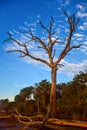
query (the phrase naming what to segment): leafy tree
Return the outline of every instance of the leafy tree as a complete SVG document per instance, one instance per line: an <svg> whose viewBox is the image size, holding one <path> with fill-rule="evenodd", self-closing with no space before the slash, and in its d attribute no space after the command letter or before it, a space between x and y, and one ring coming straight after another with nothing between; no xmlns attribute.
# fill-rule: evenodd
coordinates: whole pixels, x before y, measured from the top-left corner
<svg viewBox="0 0 87 130"><path fill-rule="evenodd" d="M10 101L7 99L4 99L0 100L0 108L1 112L5 112L5 114L9 114L11 110L15 108L15 104L16 105L14 101Z"/></svg>
<svg viewBox="0 0 87 130"><path fill-rule="evenodd" d="M28 100L26 101L24 107L25 105L24 109L25 109L24 115L27 115L32 116L33 114L33 116L37 114L38 110L37 112L37 108L36 101L31 99L32 100Z"/></svg>
<svg viewBox="0 0 87 130"><path fill-rule="evenodd" d="M85 72L80 72L79 74L74 77L73 82L78 82L80 84L84 84L82 83L87 84L87 73Z"/></svg>
<svg viewBox="0 0 87 130"><path fill-rule="evenodd" d="M33 106L31 100L30 102L31 98L32 90L35 88L31 86L29 87L28 87L21 89L19 94L15 96L15 101L17 109L20 113L24 115L27 114L31 113L32 114L30 111L31 105L32 107L32 111L33 109L34 104ZM27 109L27 107L28 107L28 108ZM34 111L33 110L33 112L34 112Z"/></svg>
<svg viewBox="0 0 87 130"><path fill-rule="evenodd" d="M8 99L1 99L0 102L0 106L1 108L0 109L4 109L2 110L7 111L7 108L9 101Z"/></svg>
<svg viewBox="0 0 87 130"><path fill-rule="evenodd" d="M74 31L75 32L77 25L80 19L75 17L75 13L69 16L67 12L63 10L64 13L67 18L67 21L69 25L69 34L68 34L66 42L64 43L64 47L58 56L56 52L58 52L57 48L56 47L55 48L56 44L61 43L59 39L59 38L55 36L56 32L54 30L53 26L55 23L53 17L51 17L50 24L48 28L41 22L40 23L42 29L46 32L47 40L45 41L41 38L35 35L32 30L30 30L26 32L29 37L28 42L20 41L17 36L16 39L9 31L8 33L9 37L6 41L10 40L14 42L13 43L17 45L16 47L18 46L18 48L15 48L13 46L13 50L9 50L8 52L16 52L20 53L20 57L28 57L32 59L33 60L38 61L45 64L49 67L51 68L51 74L52 84L50 94L50 109L51 115L53 118L56 114L56 79L57 71L61 65L60 63L63 58L72 50L80 47L82 45L71 45L71 42ZM31 43L34 42L36 43L36 48L41 50L40 53L39 57L32 52L31 51L29 47L30 43ZM48 59L47 58L41 57L42 51L47 55ZM60 44L60 45L61 46L63 44Z"/></svg>
<svg viewBox="0 0 87 130"><path fill-rule="evenodd" d="M31 97L32 92L33 94L32 90L33 92L34 87L30 86L31 87L28 87L21 89L20 94L23 98L25 101L30 99Z"/></svg>
<svg viewBox="0 0 87 130"><path fill-rule="evenodd" d="M22 103L26 100L19 94L17 95L16 95L14 99L16 103L18 103L22 102Z"/></svg>
<svg viewBox="0 0 87 130"><path fill-rule="evenodd" d="M16 95L14 99L16 104L16 109L17 107L18 112L23 113L24 111L24 107L25 99L19 94L17 95Z"/></svg>
<svg viewBox="0 0 87 130"><path fill-rule="evenodd" d="M85 71L86 72L81 72L77 75L75 76L73 80L73 84L76 84L78 87L78 91L79 105L79 109L81 112L82 117L80 117L84 120L87 120L86 116L87 114L87 72Z"/></svg>
<svg viewBox="0 0 87 130"><path fill-rule="evenodd" d="M82 72L80 73L74 77L73 81L69 83L66 84L64 88L63 86L62 96L63 97L59 99L58 106L58 113L59 117L64 118L69 118L77 120L87 120L87 84L85 84L87 81L87 76L86 78L87 73L82 73Z"/></svg>
<svg viewBox="0 0 87 130"><path fill-rule="evenodd" d="M46 112L46 108L47 108L49 103L50 91L51 85L47 80L42 80L40 83L36 83L35 85L34 96L36 103L37 101L38 113L42 112L45 113Z"/></svg>

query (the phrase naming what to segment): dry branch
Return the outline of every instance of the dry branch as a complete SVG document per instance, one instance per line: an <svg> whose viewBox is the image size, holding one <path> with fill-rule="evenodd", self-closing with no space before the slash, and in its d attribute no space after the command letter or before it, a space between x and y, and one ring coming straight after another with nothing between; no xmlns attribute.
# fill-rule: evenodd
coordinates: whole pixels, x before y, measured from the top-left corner
<svg viewBox="0 0 87 130"><path fill-rule="evenodd" d="M9 119L13 119L16 120L20 123L24 125L24 128L22 129L26 129L28 127L41 126L43 123L43 116L42 115L38 115L30 117L21 115L17 110L14 110L10 112L9 111L10 115L2 116L0 116L0 119L7 119L5 120Z"/></svg>

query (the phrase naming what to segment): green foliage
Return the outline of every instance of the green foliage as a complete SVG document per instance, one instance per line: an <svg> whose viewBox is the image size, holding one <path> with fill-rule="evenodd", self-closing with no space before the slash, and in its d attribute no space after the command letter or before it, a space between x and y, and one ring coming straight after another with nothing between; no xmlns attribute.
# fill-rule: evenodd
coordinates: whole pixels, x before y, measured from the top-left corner
<svg viewBox="0 0 87 130"><path fill-rule="evenodd" d="M20 94L20 95L25 101L30 99L31 98L32 90L35 88L31 86L29 87L28 87L21 89Z"/></svg>
<svg viewBox="0 0 87 130"><path fill-rule="evenodd" d="M77 120L86 120L87 122L87 73L83 73L81 72L72 79L74 80L70 82L65 84L65 83L58 84L56 87L56 93L57 113L57 117L59 118L63 118ZM18 95L15 96L15 101L10 103L8 99L2 100L0 101L3 107L2 108L7 112L10 110L14 109L16 107L19 112L23 115L28 115L30 116L42 113L43 114L44 114L48 111L47 110L49 103L50 92L51 84L46 80L42 80L41 82L37 83L36 83L34 87L30 86L30 87L23 88ZM32 100L31 98L31 94L33 94L34 98Z"/></svg>
<svg viewBox="0 0 87 130"><path fill-rule="evenodd" d="M25 101L23 97L20 95L16 95L15 98L15 102L17 103L21 103Z"/></svg>
<svg viewBox="0 0 87 130"><path fill-rule="evenodd" d="M75 76L72 82L71 82L67 84L66 85L63 89L62 96L63 97L59 99L58 106L58 113L60 118L67 118L72 119L83 120L87 120L87 74L85 73L80 73L80 74Z"/></svg>
<svg viewBox="0 0 87 130"><path fill-rule="evenodd" d="M73 82L78 82L78 84L87 83L87 73L80 72L79 74L74 77Z"/></svg>
<svg viewBox="0 0 87 130"><path fill-rule="evenodd" d="M46 113L46 109L47 109L49 102L50 92L51 84L46 80L42 80L41 82L35 85L35 90L34 97L37 104L38 112L38 113L43 112L41 113Z"/></svg>

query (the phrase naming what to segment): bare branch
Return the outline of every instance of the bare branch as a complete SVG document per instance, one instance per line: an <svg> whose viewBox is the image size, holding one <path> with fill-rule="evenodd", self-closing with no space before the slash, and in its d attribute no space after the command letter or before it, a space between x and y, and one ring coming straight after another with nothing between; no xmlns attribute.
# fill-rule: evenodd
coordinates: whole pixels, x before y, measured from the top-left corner
<svg viewBox="0 0 87 130"><path fill-rule="evenodd" d="M45 60L41 58L36 58L38 57L33 56L28 52L21 50L9 50L6 52L16 52L20 53L20 57L26 57L26 56L30 57L30 58L35 60L38 61L39 61L49 66L50 67L51 67L50 63Z"/></svg>
<svg viewBox="0 0 87 130"><path fill-rule="evenodd" d="M75 13L73 13L70 17L68 14L63 8L62 10L66 16L67 16L70 27L71 32L72 31L75 31L76 27L80 20L80 18L77 18L76 20Z"/></svg>
<svg viewBox="0 0 87 130"><path fill-rule="evenodd" d="M20 57L26 57L26 56L30 57L30 58L35 60L38 61L39 61L49 66L50 67L51 67L50 63L45 60L41 58L38 58L33 56L28 52L21 50L9 50L6 52L16 52L20 53Z"/></svg>
<svg viewBox="0 0 87 130"><path fill-rule="evenodd" d="M22 51L21 49L8 50L7 52L16 52L20 53L20 57L25 57L26 56L30 57L30 58L35 60L38 61L42 62L49 66L50 67L51 67L50 63L45 60L44 59L35 57L30 54L28 48L26 44L22 42L23 43L19 43L21 42L12 37L13 36L9 33L8 32L9 37L10 38L8 39L13 41L21 47L23 47ZM42 46L43 46L46 51L47 49L47 48L44 42L39 38L35 36L33 36L32 31L31 33L33 40L40 42Z"/></svg>
<svg viewBox="0 0 87 130"><path fill-rule="evenodd" d="M78 23L80 19L78 17L76 20L75 15L75 13L73 13L70 17L64 9L63 11L66 16L67 16L69 25L70 26L70 30L67 40L66 44L64 48L60 54L56 62L55 61L55 65L59 63L67 54L68 52L74 48L78 48L82 45L76 46L74 46L70 47L71 41L73 34L73 33L75 30Z"/></svg>
<svg viewBox="0 0 87 130"><path fill-rule="evenodd" d="M53 60L55 56L56 50L52 47L54 47L55 43L64 43L60 41L59 42L58 37L53 40L52 37L55 33L56 32L52 32L53 30L53 28L54 20L52 16L51 17L49 28L46 27L46 25L45 27L41 21L40 20L40 24L42 28L43 29L47 32L48 38L48 44L45 43L42 39L37 36L36 37L30 29L29 31L30 37L31 35L30 41L34 41L40 43L40 46L37 45L37 48L40 48L46 51L48 55L50 63L43 59L44 58L39 58L34 56L31 54L30 53L28 47L25 43L21 42L14 38L12 36L10 32L8 32L9 37L8 39L3 42L5 42L9 40L15 41L14 42L18 45L20 46L18 47L22 47L22 49L18 49L7 51L10 52L18 52L20 53L20 57L24 57L27 56L37 61L43 62L44 63L50 67L52 67L53 64L58 65L61 60L66 56L69 51L75 48L78 48L82 45L74 46L71 47L71 42L73 34L80 19L75 17L75 13L73 13L70 17L68 14L65 10L62 9L64 13L67 17L70 29L66 44L64 48L61 52L59 56L55 62L53 62Z"/></svg>
<svg viewBox="0 0 87 130"><path fill-rule="evenodd" d="M79 48L83 45L81 44L79 45L70 47L69 51L76 48Z"/></svg>
<svg viewBox="0 0 87 130"><path fill-rule="evenodd" d="M56 51L56 50L54 48L53 57L54 59Z"/></svg>
<svg viewBox="0 0 87 130"><path fill-rule="evenodd" d="M2 42L4 43L10 40L11 39L11 35L10 32L7 32L7 33L9 36L10 37Z"/></svg>
<svg viewBox="0 0 87 130"><path fill-rule="evenodd" d="M10 50L6 51L9 53L12 52L16 52L20 53L20 57L19 55L20 58L23 57L27 56L26 52L22 51L24 50L19 50L13 49L15 50Z"/></svg>
<svg viewBox="0 0 87 130"><path fill-rule="evenodd" d="M49 66L50 67L51 67L50 63L45 60L41 58L38 58L33 56L28 53L28 55L26 56L28 56L32 59L37 60L35 61L39 61Z"/></svg>
<svg viewBox="0 0 87 130"><path fill-rule="evenodd" d="M58 64L59 67L63 67L65 65L61 64Z"/></svg>
<svg viewBox="0 0 87 130"><path fill-rule="evenodd" d="M66 16L69 17L68 13L63 9L61 9Z"/></svg>
<svg viewBox="0 0 87 130"><path fill-rule="evenodd" d="M45 49L41 46L36 46L39 48Z"/></svg>
<svg viewBox="0 0 87 130"><path fill-rule="evenodd" d="M45 31L49 33L49 30L45 27L41 21L39 22L41 26Z"/></svg>
<svg viewBox="0 0 87 130"><path fill-rule="evenodd" d="M58 40L58 36L52 43L52 45L53 45L58 42L60 42Z"/></svg>
<svg viewBox="0 0 87 130"><path fill-rule="evenodd" d="M50 35L51 33L54 22L54 20L52 16L51 17L50 25L49 30Z"/></svg>
<svg viewBox="0 0 87 130"><path fill-rule="evenodd" d="M26 45L22 42L23 43L19 43L21 42L12 37L11 33L9 32L7 32L9 36L9 38L8 39L3 42L5 42L9 40L11 40L18 44L20 46L24 47Z"/></svg>
<svg viewBox="0 0 87 130"><path fill-rule="evenodd" d="M44 41L40 38L34 35L33 34L31 30L30 29L30 33L32 40L33 40L40 43L45 50L48 51L48 49Z"/></svg>

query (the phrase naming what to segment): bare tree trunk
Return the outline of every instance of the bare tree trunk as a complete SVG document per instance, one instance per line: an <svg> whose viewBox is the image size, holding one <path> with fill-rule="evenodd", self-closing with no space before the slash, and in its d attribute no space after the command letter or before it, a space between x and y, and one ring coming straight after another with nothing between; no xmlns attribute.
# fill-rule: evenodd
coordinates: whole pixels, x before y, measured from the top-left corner
<svg viewBox="0 0 87 130"><path fill-rule="evenodd" d="M57 69L58 68L54 67L53 66L51 74L52 82L51 90L50 95L50 109L51 117L55 117L56 113L56 77Z"/></svg>

